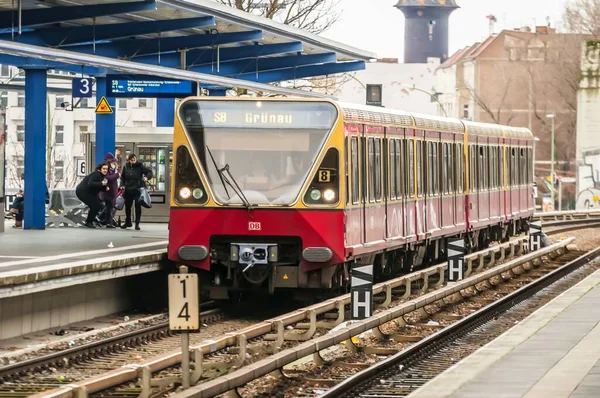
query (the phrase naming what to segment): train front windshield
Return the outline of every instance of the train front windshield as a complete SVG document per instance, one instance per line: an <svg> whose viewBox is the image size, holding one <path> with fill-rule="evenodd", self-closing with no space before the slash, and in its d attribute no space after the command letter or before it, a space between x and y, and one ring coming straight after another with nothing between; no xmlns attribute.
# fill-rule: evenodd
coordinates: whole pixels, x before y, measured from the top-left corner
<svg viewBox="0 0 600 398"><path fill-rule="evenodd" d="M180 120L199 157L216 201L222 204L244 204L259 205L290 205L296 200L305 181L336 121L337 109L329 102L253 101L244 100L232 101L222 100L216 101L192 100L184 103L180 109Z"/></svg>

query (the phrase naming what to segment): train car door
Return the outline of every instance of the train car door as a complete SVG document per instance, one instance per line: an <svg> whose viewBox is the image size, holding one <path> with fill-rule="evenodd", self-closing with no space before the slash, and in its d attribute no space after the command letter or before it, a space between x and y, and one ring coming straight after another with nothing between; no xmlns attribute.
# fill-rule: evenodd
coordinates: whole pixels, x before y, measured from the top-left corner
<svg viewBox="0 0 600 398"><path fill-rule="evenodd" d="M479 190L479 161L477 140L476 137L469 136L468 151L468 167L469 173L468 177L469 181L468 188L468 219L470 226L474 226L477 227L479 223L479 206L478 202L479 198L478 194Z"/></svg>
<svg viewBox="0 0 600 398"><path fill-rule="evenodd" d="M363 168L361 146L362 128L358 125L350 125L346 124L348 153L347 157L348 161L348 165L349 181L350 181L348 206L346 220L346 238L347 246L355 246L364 243L365 234L364 231L364 203L362 191L364 186L362 168Z"/></svg>
<svg viewBox="0 0 600 398"><path fill-rule="evenodd" d="M389 189L388 191L389 199L386 204L387 236L388 238L396 240L404 236L405 215L404 184L403 178L404 169L403 165L405 156L403 139L404 133L403 129L393 128L386 128L387 149L388 157L388 172L384 174L389 180Z"/></svg>
<svg viewBox="0 0 600 398"><path fill-rule="evenodd" d="M405 216L404 227L405 237L410 241L416 240L417 234L417 191L415 178L418 168L415 168L416 162L416 155L417 151L416 147L415 134L414 130L410 129L404 129L404 154L403 158L404 192L404 212Z"/></svg>
<svg viewBox="0 0 600 398"><path fill-rule="evenodd" d="M461 226L462 228L466 228L465 210L466 201L465 180L465 171L466 159L464 151L464 136L456 134L454 137L454 143L453 150L454 154L453 163L454 180L455 188L455 216L454 223L456 227Z"/></svg>
<svg viewBox="0 0 600 398"><path fill-rule="evenodd" d="M440 150L440 132L427 131L425 134L426 138L427 152L426 162L427 168L427 183L425 199L425 218L426 232L429 234L434 234L441 229L442 224L441 213L440 186L441 188L440 173L440 159L441 155Z"/></svg>
<svg viewBox="0 0 600 398"><path fill-rule="evenodd" d="M502 210L501 203L501 193L499 173L500 167L499 168L500 156L500 142L498 138L491 139L489 152L490 154L489 162L490 168L490 217L497 223L501 221Z"/></svg>
<svg viewBox="0 0 600 398"><path fill-rule="evenodd" d="M367 169L367 192L368 204L365 204L365 227L366 235L365 239L366 243L382 242L386 235L384 219L385 213L385 208L383 196L383 127L365 125Z"/></svg>
<svg viewBox="0 0 600 398"><path fill-rule="evenodd" d="M440 159L440 206L441 228L449 228L454 226L455 216L455 208L456 203L454 189L454 177L452 169L453 165L452 158L453 160L452 144L448 141L452 138L451 134L444 133L441 138L445 139L441 143L441 149L439 153Z"/></svg>
<svg viewBox="0 0 600 398"><path fill-rule="evenodd" d="M427 198L426 192L427 184L427 143L425 140L425 135L423 130L415 130L416 160L416 175L417 195L415 203L415 211L416 233L419 240L425 239L425 232L427 228L425 211Z"/></svg>
<svg viewBox="0 0 600 398"><path fill-rule="evenodd" d="M516 140L511 140L510 145L510 154L509 158L510 162L509 166L510 174L509 188L510 192L511 204L511 218L514 218L517 214L519 209L518 178L518 168L517 153L518 149Z"/></svg>
<svg viewBox="0 0 600 398"><path fill-rule="evenodd" d="M479 179L479 185L478 200L479 210L478 219L487 224L490 216L490 205L489 182L489 164L488 160L489 156L488 150L489 146L488 138L480 136L478 139L478 157Z"/></svg>

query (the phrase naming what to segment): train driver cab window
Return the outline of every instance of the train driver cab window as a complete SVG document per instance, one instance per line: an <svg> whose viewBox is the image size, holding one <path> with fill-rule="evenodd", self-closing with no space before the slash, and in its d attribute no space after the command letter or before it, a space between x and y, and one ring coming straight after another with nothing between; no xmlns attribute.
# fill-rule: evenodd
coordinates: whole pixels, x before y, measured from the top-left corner
<svg viewBox="0 0 600 398"><path fill-rule="evenodd" d="M292 205L299 199L308 178L320 177L322 183L326 184L338 179L339 164L335 163L332 169L315 164L322 160L329 164L329 158L325 159L325 144L338 117L337 110L333 104L326 102L264 101L253 99L215 101L199 99L185 100L180 107L178 115L194 151L207 178L208 184L216 202L223 205L263 206L276 205ZM316 196L327 193L324 204L336 204L339 200L338 192L314 190L315 200L322 201Z"/></svg>

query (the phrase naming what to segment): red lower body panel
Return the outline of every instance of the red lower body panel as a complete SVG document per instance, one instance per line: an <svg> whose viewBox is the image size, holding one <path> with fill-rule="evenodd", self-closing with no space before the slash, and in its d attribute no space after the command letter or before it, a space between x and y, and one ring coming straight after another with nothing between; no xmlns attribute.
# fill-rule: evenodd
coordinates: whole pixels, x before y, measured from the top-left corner
<svg viewBox="0 0 600 398"><path fill-rule="evenodd" d="M203 245L209 249L211 236L268 236L275 237L280 236L299 237L302 241L302 250L308 247L328 247L334 254L328 263L309 263L302 260L302 268L304 272L334 264L338 264L344 261L344 212L336 210L332 211L292 209L256 209L249 211L245 209L210 208L172 208L170 212L168 256L171 261L182 261L178 254L179 247L187 245ZM185 264L206 270L210 270L210 259L208 256L205 260L194 262L187 261Z"/></svg>

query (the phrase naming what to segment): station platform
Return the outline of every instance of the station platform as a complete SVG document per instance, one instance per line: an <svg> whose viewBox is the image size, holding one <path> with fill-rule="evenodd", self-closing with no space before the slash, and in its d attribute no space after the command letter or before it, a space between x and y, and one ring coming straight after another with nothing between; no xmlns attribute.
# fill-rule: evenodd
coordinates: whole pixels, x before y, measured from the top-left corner
<svg viewBox="0 0 600 398"><path fill-rule="evenodd" d="M600 397L600 269L566 291L529 316L520 323L444 372L410 395L410 398L434 398L446 397L459 398L521 398L583 398Z"/></svg>
<svg viewBox="0 0 600 398"><path fill-rule="evenodd" d="M168 223L142 223L140 232L133 229L90 229L82 227L48 228L44 230L26 230L10 228L14 223L7 220L4 233L0 234L0 298L37 292L77 283L85 283L110 278L114 278L159 270L161 261L166 253L168 233Z"/></svg>

